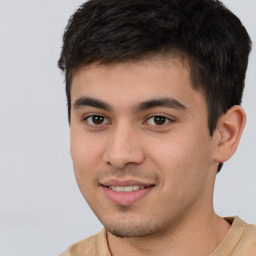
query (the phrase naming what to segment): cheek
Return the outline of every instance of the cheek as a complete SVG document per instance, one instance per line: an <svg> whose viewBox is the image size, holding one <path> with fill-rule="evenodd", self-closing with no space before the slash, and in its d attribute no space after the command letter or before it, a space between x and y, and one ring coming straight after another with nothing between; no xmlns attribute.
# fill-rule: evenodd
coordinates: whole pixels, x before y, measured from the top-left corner
<svg viewBox="0 0 256 256"><path fill-rule="evenodd" d="M155 165L159 171L163 179L164 189L172 189L174 193L182 193L182 191L191 190L197 190L202 184L206 182L208 171L210 167L211 159L211 154L209 148L209 141L207 137L203 138L200 134L192 136L191 137L188 133L187 136L181 135L177 135L171 138L165 140L158 144L160 146L152 148L151 154Z"/></svg>
<svg viewBox="0 0 256 256"><path fill-rule="evenodd" d="M99 150L98 143L94 143L94 141L87 138L79 132L73 131L71 129L71 137L70 150L71 156L73 163L76 179L81 191L83 191L90 187L94 178L95 171L96 165L99 161Z"/></svg>
<svg viewBox="0 0 256 256"><path fill-rule="evenodd" d="M98 136L89 134L83 130L83 128L78 125L74 124L70 131L70 148L71 156L75 166L80 167L86 168L87 166L91 168L90 164L95 163L95 159L98 158L101 153L102 149L102 143L98 143L103 140Z"/></svg>

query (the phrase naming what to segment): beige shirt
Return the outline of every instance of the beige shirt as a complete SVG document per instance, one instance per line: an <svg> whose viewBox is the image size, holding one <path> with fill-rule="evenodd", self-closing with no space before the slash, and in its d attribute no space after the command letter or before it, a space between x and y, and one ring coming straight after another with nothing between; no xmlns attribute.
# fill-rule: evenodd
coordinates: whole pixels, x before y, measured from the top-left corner
<svg viewBox="0 0 256 256"><path fill-rule="evenodd" d="M250 225L245 222L238 217L233 218L224 218L229 222L233 224L221 242L213 252L208 256L256 256L256 225ZM59 256L111 256L108 248L106 234L104 229L97 234L81 241L75 244L70 247L63 253Z"/></svg>

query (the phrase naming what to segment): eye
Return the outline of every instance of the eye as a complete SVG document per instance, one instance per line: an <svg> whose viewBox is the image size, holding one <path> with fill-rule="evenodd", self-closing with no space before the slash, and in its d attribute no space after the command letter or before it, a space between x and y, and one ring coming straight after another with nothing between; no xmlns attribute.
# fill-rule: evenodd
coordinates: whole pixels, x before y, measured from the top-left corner
<svg viewBox="0 0 256 256"><path fill-rule="evenodd" d="M154 126L163 126L167 124L172 121L174 121L169 118L161 115L157 115L153 116L148 119L147 120L147 124Z"/></svg>
<svg viewBox="0 0 256 256"><path fill-rule="evenodd" d="M91 115L86 117L85 116L84 121L86 121L88 125L93 126L98 126L103 125L111 122L105 117L101 115Z"/></svg>

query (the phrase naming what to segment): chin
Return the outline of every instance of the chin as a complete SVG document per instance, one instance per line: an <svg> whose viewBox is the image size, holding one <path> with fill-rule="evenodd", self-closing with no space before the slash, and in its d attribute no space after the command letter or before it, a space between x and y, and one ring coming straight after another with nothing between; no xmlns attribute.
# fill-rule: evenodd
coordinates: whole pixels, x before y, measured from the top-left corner
<svg viewBox="0 0 256 256"><path fill-rule="evenodd" d="M136 223L136 220L135 222L133 218L129 223L111 223L113 224L107 223L105 226L106 231L117 237L122 238L128 238L145 237L152 236L159 232L162 229L156 225L153 224L152 221L145 221Z"/></svg>

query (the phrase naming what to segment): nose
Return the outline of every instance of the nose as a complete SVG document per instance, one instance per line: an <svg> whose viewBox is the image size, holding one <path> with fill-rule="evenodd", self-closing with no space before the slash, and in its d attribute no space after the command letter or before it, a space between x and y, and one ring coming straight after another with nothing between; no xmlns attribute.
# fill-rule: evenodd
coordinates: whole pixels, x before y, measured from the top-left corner
<svg viewBox="0 0 256 256"><path fill-rule="evenodd" d="M109 138L107 148L105 152L103 157L103 161L112 166L119 169L123 169L130 165L138 165L143 162L145 157L139 133L130 127L126 127L118 127L114 130Z"/></svg>

